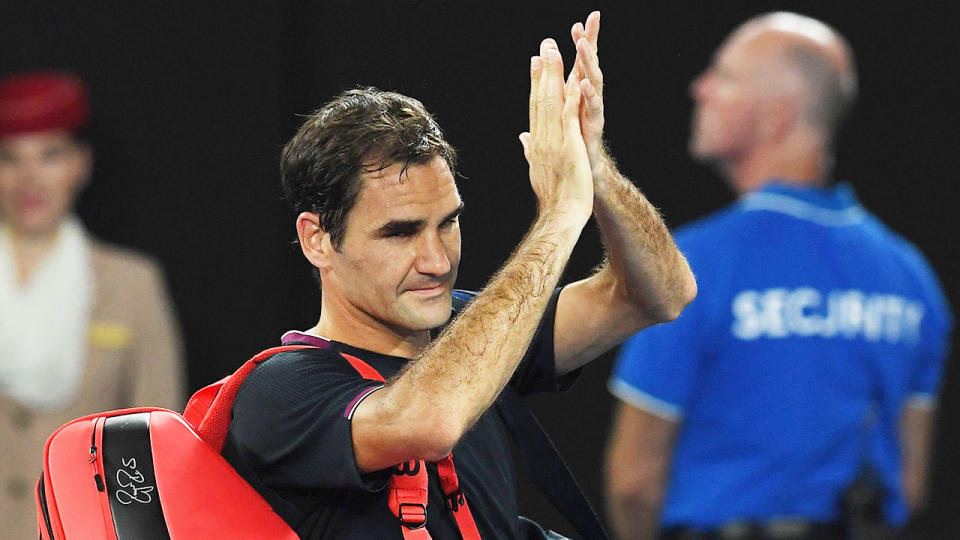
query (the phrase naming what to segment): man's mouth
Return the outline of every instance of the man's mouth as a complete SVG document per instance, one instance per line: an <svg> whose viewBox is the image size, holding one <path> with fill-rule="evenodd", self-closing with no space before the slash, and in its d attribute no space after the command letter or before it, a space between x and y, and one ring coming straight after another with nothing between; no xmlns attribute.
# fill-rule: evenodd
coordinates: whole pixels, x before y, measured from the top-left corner
<svg viewBox="0 0 960 540"><path fill-rule="evenodd" d="M409 289L407 291L415 294L419 296L430 297L439 295L444 293L447 288L445 283L438 284L422 287Z"/></svg>

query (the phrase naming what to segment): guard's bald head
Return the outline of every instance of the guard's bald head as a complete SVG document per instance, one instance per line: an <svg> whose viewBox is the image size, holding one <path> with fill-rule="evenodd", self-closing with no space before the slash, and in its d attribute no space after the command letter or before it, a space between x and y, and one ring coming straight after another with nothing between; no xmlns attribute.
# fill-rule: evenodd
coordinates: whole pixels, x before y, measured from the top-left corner
<svg viewBox="0 0 960 540"><path fill-rule="evenodd" d="M766 91L795 93L801 102L801 118L821 132L826 140L830 140L847 112L851 108L857 93L857 80L852 52L843 37L830 27L815 19L789 12L776 12L755 17L739 27L728 39L728 46L738 45L751 48L756 53L758 82Z"/></svg>

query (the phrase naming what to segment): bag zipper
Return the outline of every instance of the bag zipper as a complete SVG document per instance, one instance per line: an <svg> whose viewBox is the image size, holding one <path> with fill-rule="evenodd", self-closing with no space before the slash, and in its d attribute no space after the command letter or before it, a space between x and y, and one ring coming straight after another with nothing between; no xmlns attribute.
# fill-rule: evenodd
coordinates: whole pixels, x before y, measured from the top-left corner
<svg viewBox="0 0 960 540"><path fill-rule="evenodd" d="M102 447L103 430L106 418L102 416L95 419L93 432L91 438L91 445L88 451L88 459L92 468L94 485L99 493L99 500L101 508L101 513L104 523L106 538L115 537L116 534L113 522L112 512L110 506L109 495L106 488L104 474L104 465L102 452L99 451Z"/></svg>
<svg viewBox="0 0 960 540"><path fill-rule="evenodd" d="M38 499L43 516L49 540L54 540L53 528L50 519L44 485L44 476L42 471L40 477L37 487Z"/></svg>
<svg viewBox="0 0 960 540"><path fill-rule="evenodd" d="M91 434L91 445L88 452L89 459L88 460L91 465L95 486L99 492L105 492L105 485L103 477L98 466L98 451L97 440L98 428L102 418L98 418L94 423L94 428Z"/></svg>

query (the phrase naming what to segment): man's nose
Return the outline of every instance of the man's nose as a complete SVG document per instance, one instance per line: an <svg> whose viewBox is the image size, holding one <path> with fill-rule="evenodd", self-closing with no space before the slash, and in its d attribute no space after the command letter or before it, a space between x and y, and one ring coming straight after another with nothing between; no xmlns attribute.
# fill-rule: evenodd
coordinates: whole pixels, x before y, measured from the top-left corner
<svg viewBox="0 0 960 540"><path fill-rule="evenodd" d="M449 272L451 268L451 263L447 254L446 248L439 234L435 232L429 232L422 235L421 240L418 246L418 251L416 263L416 269L420 274L439 275L443 275Z"/></svg>
<svg viewBox="0 0 960 540"><path fill-rule="evenodd" d="M699 75L690 83L689 92L691 98L696 101L701 101L705 96L708 91L711 78L710 71L705 71Z"/></svg>

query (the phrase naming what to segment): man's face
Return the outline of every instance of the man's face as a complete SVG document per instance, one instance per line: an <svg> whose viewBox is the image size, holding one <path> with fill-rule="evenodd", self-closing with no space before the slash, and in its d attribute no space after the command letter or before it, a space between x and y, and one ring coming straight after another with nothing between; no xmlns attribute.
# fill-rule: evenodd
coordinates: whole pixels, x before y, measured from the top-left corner
<svg viewBox="0 0 960 540"><path fill-rule="evenodd" d="M13 135L0 138L0 211L6 224L19 233L31 235L43 234L54 231L70 210L78 190L88 176L90 168L90 157L88 151L76 142L68 132L56 131Z"/></svg>
<svg viewBox="0 0 960 540"><path fill-rule="evenodd" d="M691 95L695 103L689 147L691 155L696 159L722 162L735 160L750 150L755 143L760 109L759 91L756 73L756 56L751 46L751 40L738 32L726 41L716 53L712 65L691 84Z"/></svg>
<svg viewBox="0 0 960 540"><path fill-rule="evenodd" d="M460 233L458 217L462 204L452 175L444 159L437 157L426 164L410 166L400 179L401 164L394 164L380 172L367 173L356 203L347 216L346 233L340 250L331 256L330 267L322 271L324 303L337 302L337 311L362 324L388 328L400 335L436 328L448 320L451 313L451 294L460 258Z"/></svg>

